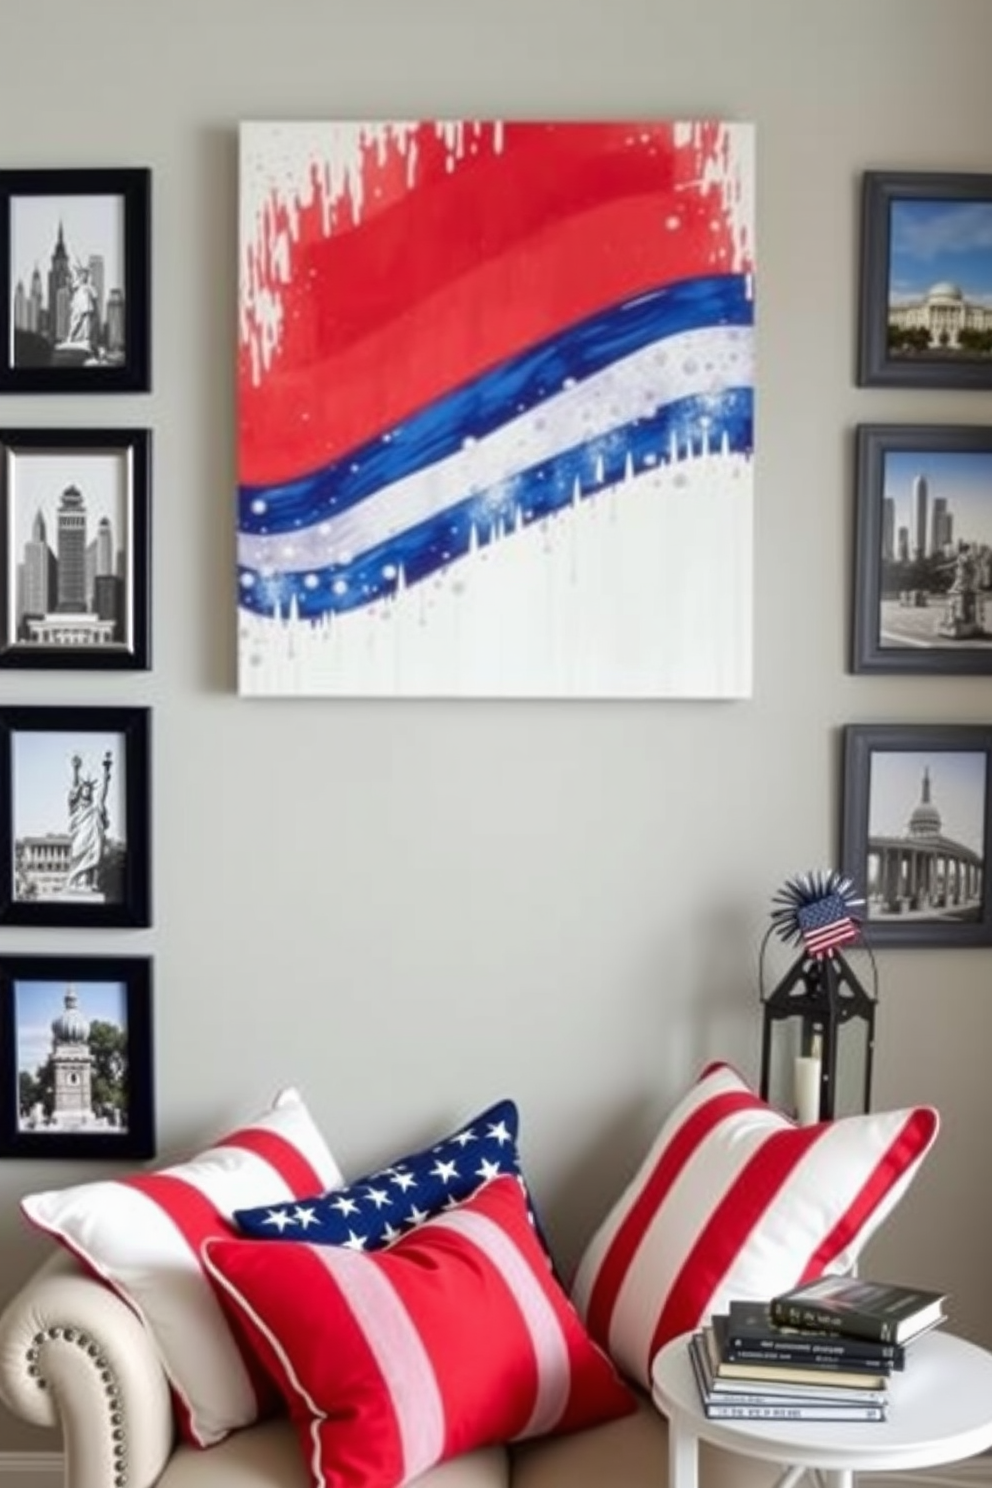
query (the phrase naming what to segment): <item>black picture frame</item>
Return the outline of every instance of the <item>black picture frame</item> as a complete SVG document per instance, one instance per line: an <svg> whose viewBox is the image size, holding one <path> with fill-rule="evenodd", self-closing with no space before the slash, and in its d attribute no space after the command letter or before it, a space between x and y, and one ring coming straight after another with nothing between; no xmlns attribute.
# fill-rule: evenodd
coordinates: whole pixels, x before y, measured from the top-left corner
<svg viewBox="0 0 992 1488"><path fill-rule="evenodd" d="M857 382L862 386L894 386L936 388L992 388L992 344L962 348L958 332L985 334L992 315L992 242L978 243L977 225L987 234L992 222L992 174L868 171L862 179L860 292Z"/></svg>
<svg viewBox="0 0 992 1488"><path fill-rule="evenodd" d="M856 511L851 669L856 673L992 675L992 425L885 425L859 425L855 432L855 491Z"/></svg>
<svg viewBox="0 0 992 1488"><path fill-rule="evenodd" d="M0 955L0 1158L122 1160L144 1159L156 1155L153 1054L152 963L149 957Z"/></svg>
<svg viewBox="0 0 992 1488"><path fill-rule="evenodd" d="M0 393L124 393L149 391L151 367L150 308L151 174L147 168L11 169L0 173Z"/></svg>
<svg viewBox="0 0 992 1488"><path fill-rule="evenodd" d="M146 927L151 924L150 710L146 707L0 707L0 925L107 927Z"/></svg>
<svg viewBox="0 0 992 1488"><path fill-rule="evenodd" d="M992 945L992 900L986 876L992 838L992 725L897 725L848 725L843 731L843 774L840 865L865 900L864 933L869 946L972 947Z"/></svg>
<svg viewBox="0 0 992 1488"><path fill-rule="evenodd" d="M0 429L0 668L123 670L147 670L150 665L150 482L151 432L144 428Z"/></svg>

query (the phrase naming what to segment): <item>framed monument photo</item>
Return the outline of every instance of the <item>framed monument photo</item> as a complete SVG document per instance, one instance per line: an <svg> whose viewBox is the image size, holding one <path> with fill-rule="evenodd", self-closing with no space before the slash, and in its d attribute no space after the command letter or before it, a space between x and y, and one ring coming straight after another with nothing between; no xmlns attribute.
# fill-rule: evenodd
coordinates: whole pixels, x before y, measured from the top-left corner
<svg viewBox="0 0 992 1488"><path fill-rule="evenodd" d="M0 668L147 669L150 663L149 604L150 549L149 490L150 433L143 429L0 429Z"/></svg>
<svg viewBox="0 0 992 1488"><path fill-rule="evenodd" d="M145 927L150 925L150 709L141 707L0 707L0 924L89 927Z"/></svg>
<svg viewBox="0 0 992 1488"><path fill-rule="evenodd" d="M152 966L149 958L94 956L0 956L0 1157L107 1160L148 1158L155 1154L152 1036Z"/></svg>
<svg viewBox="0 0 992 1488"><path fill-rule="evenodd" d="M857 428L855 440L856 528L852 662L853 672L964 675L992 674L992 425L864 425Z"/></svg>
<svg viewBox="0 0 992 1488"><path fill-rule="evenodd" d="M849 725L843 729L843 802L841 828L841 868L865 899L864 935L869 947L971 947L992 945L992 902L986 872L992 841L992 726L967 724Z"/></svg>
<svg viewBox="0 0 992 1488"><path fill-rule="evenodd" d="M992 388L992 174L924 172L865 172L862 184L861 267L858 382L861 386L895 386L933 388Z"/></svg>
<svg viewBox="0 0 992 1488"><path fill-rule="evenodd" d="M0 170L0 393L139 392L150 389L150 171L143 168L104 169Z"/></svg>

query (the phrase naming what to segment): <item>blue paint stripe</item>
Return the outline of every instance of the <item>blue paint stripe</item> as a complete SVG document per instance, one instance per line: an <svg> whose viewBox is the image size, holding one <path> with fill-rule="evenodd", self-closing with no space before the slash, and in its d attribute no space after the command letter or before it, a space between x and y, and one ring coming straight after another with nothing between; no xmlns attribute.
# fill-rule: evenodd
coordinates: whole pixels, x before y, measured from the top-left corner
<svg viewBox="0 0 992 1488"><path fill-rule="evenodd" d="M738 274L691 279L665 286L604 311L497 366L325 467L292 482L239 488L239 530L244 534L267 535L297 531L340 514L384 487L457 452L469 436L479 440L557 393L568 378L580 381L647 346L684 332L724 325L746 326L753 322L754 307L748 279Z"/></svg>
<svg viewBox="0 0 992 1488"><path fill-rule="evenodd" d="M698 455L705 427L712 451L725 446L734 454L750 454L753 449L753 389L747 387L728 390L720 395L683 399L659 409L653 417L636 421L536 465L495 489L481 491L361 554L347 565L331 565L321 570L287 571L265 576L244 565L239 570L239 601L242 608L261 615L285 614L294 600L301 617L313 620L359 608L394 594L401 570L407 589L468 554L471 546L512 539L513 531L560 511L575 499L577 482L584 500L622 481L628 469L636 473L666 464L673 439L679 452L691 446Z"/></svg>

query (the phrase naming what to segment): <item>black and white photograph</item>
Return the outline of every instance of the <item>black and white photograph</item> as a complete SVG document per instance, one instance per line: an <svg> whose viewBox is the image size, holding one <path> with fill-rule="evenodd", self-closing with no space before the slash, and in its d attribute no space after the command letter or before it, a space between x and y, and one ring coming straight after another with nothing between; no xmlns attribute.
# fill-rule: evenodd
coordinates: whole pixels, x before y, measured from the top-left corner
<svg viewBox="0 0 992 1488"><path fill-rule="evenodd" d="M859 379L860 385L900 385L926 387L992 387L992 174L877 172L866 172L863 180Z"/></svg>
<svg viewBox="0 0 992 1488"><path fill-rule="evenodd" d="M0 923L87 926L145 926L150 923L149 714L145 708L0 708Z"/></svg>
<svg viewBox="0 0 992 1488"><path fill-rule="evenodd" d="M975 725L851 725L844 730L844 799L842 829L842 867L864 897L866 906L865 937L869 945L970 946L992 944L992 913L985 872L990 840L990 758L992 754L992 728Z"/></svg>
<svg viewBox="0 0 992 1488"><path fill-rule="evenodd" d="M858 672L992 674L992 426L865 426L856 430L856 534L852 670Z"/></svg>
<svg viewBox="0 0 992 1488"><path fill-rule="evenodd" d="M149 606L149 431L138 429L0 430L0 521L3 598L0 607L0 667L83 669L145 669L150 665Z"/></svg>
<svg viewBox="0 0 992 1488"><path fill-rule="evenodd" d="M0 1157L129 1158L153 1156L155 1147L151 1026L151 961L146 957L0 957L0 1025L3 1051L0 1078Z"/></svg>
<svg viewBox="0 0 992 1488"><path fill-rule="evenodd" d="M3 270L4 363L0 366L0 391L143 391L149 387L149 252L150 172L139 169L66 171L0 171L0 266Z"/></svg>

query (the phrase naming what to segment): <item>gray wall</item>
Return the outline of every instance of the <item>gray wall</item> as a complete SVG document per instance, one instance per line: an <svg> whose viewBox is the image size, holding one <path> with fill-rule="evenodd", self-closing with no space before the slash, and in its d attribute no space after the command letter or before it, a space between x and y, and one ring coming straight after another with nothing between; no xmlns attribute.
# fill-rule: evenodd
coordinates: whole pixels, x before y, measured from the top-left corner
<svg viewBox="0 0 992 1488"><path fill-rule="evenodd" d="M298 1082L347 1171L429 1136L504 1093L521 1103L526 1163L564 1261L570 1262L671 1102L705 1059L722 1054L755 1074L758 1042L756 953L772 893L787 873L837 860L838 728L847 721L984 721L991 692L986 680L854 678L844 671L851 584L851 432L857 421L980 421L991 412L988 394L856 389L853 377L858 182L862 169L992 169L992 7L984 0L608 0L418 0L89 0L3 0L0 15L0 165L17 166L143 164L154 171L154 391L148 397L2 399L2 424L139 423L154 429L154 670L147 675L3 673L0 699L22 704L148 702L154 707L154 928L147 932L4 931L0 950L154 954L160 1151L173 1154L263 1104L281 1082ZM232 486L236 122L245 117L718 115L757 122L760 299L754 699L744 703L539 704L239 701L234 694ZM951 1289L958 1328L992 1345L985 1067L992 1026L991 952L883 952L876 1104L935 1101L944 1130L923 1177L874 1249L872 1269ZM96 1164L0 1163L2 1297L47 1253L17 1215L23 1192L99 1176ZM0 1418L0 1451L52 1444Z"/></svg>

